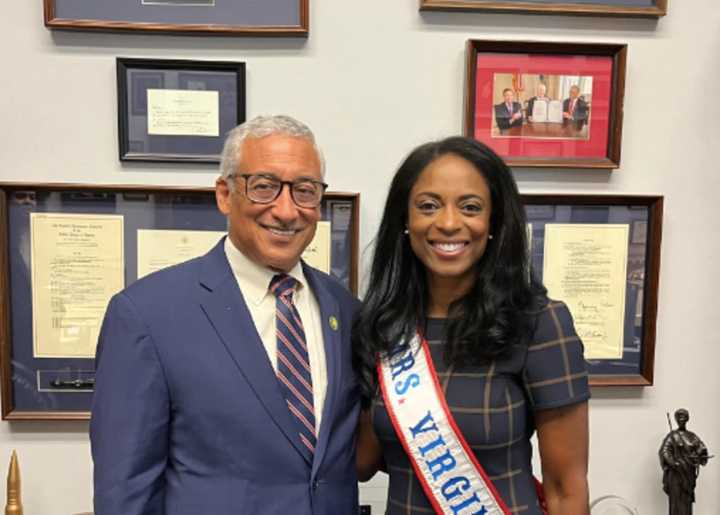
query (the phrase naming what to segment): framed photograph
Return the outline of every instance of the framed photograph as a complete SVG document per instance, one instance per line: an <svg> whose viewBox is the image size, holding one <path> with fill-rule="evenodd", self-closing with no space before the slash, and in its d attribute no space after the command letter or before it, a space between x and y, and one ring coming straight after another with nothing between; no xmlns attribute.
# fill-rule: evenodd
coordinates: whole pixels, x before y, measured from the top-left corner
<svg viewBox="0 0 720 515"><path fill-rule="evenodd" d="M549 297L566 303L573 317L576 329L585 346L585 358L589 364L590 384L594 386L648 386L653 384L654 359L663 208L663 196L553 195L523 194L528 224L532 271L545 283Z"/></svg>
<svg viewBox="0 0 720 515"><path fill-rule="evenodd" d="M117 58L117 71L119 144L119 157L121 161L218 163L227 132L245 120L245 64L241 62L161 60Z"/></svg>
<svg viewBox="0 0 720 515"><path fill-rule="evenodd" d="M553 0L420 0L420 10L431 11L470 11L524 13L588 15L598 15L626 17L640 17L657 18L667 14L667 0L565 0L561 2Z"/></svg>
<svg viewBox="0 0 720 515"><path fill-rule="evenodd" d="M177 33L215 35L256 36L290 36L307 37L309 29L309 0L265 0L253 2L231 2L219 0L94 0L90 2L82 0L44 0L44 13L45 25L51 29L113 31L140 31L153 33Z"/></svg>
<svg viewBox="0 0 720 515"><path fill-rule="evenodd" d="M467 74L465 89L464 135L476 138L494 149L510 166L527 167L584 168L614 169L620 165L623 106L627 45L617 44L468 40L466 52Z"/></svg>
<svg viewBox="0 0 720 515"><path fill-rule="evenodd" d="M104 186L0 183L0 378L2 385L2 419L7 420L88 419L94 382L94 354L101 322L110 297L139 278L157 270L206 253L226 234L227 219L218 211L213 188L173 188L146 186ZM305 261L333 276L356 295L357 291L359 220L359 194L327 192L321 206L321 217L315 237L302 256Z"/></svg>

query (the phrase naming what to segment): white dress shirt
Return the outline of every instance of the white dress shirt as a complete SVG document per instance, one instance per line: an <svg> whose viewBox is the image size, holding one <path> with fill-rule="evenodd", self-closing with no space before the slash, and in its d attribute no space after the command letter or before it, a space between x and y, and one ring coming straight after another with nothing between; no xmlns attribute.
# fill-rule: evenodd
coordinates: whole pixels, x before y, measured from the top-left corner
<svg viewBox="0 0 720 515"><path fill-rule="evenodd" d="M268 290L271 280L277 272L259 265L242 254L227 236L225 243L225 252L237 282L273 369L277 372L276 309L276 296ZM292 298L299 313L303 324L311 369L316 435L319 431L327 386L327 371L319 305L304 276L301 264L299 262L287 273L300 283Z"/></svg>

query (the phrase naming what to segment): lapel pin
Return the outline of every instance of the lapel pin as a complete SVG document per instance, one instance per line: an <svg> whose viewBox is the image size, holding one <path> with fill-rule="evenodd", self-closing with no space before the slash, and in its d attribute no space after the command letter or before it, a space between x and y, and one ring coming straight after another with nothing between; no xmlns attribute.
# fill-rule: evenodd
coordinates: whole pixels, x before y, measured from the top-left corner
<svg viewBox="0 0 720 515"><path fill-rule="evenodd" d="M333 331L337 331L339 326L339 323L336 317L334 316L330 316L329 319L329 324L331 328Z"/></svg>

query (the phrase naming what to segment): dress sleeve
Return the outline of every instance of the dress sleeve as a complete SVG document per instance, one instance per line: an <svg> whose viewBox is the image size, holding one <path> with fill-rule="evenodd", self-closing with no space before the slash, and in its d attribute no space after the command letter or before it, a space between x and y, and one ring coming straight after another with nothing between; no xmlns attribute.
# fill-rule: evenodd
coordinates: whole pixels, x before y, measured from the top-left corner
<svg viewBox="0 0 720 515"><path fill-rule="evenodd" d="M540 313L533 339L529 345L523 375L525 386L533 410L540 410L559 407L586 401L590 396L587 367L583 354L583 345L576 333L570 312L564 303L550 300Z"/></svg>

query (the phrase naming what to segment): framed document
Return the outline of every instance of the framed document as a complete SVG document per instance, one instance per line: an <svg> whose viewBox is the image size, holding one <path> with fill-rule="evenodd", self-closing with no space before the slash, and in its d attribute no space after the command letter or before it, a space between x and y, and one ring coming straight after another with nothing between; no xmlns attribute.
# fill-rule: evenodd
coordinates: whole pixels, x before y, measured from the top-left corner
<svg viewBox="0 0 720 515"><path fill-rule="evenodd" d="M114 31L139 31L155 33L179 33L213 35L258 36L292 36L307 37L309 29L309 0L266 0L251 2L244 1L202 0L94 0L90 2L82 0L44 0L44 13L45 25L52 29Z"/></svg>
<svg viewBox="0 0 720 515"><path fill-rule="evenodd" d="M618 168L620 161L625 72L627 45L611 44L468 40L466 51L467 75L465 87L465 135L476 138L494 149L510 166L527 167L593 168L609 169Z"/></svg>
<svg viewBox="0 0 720 515"><path fill-rule="evenodd" d="M548 195L523 195L530 233L530 252L533 271L545 284L550 298L564 301L570 310L578 333L585 346L585 357L589 364L590 382L592 386L652 386L653 378L663 198L658 196Z"/></svg>
<svg viewBox="0 0 720 515"><path fill-rule="evenodd" d="M33 357L38 358L93 358L101 321L110 298L124 287L124 272L123 217L116 215L104 215L65 213L33 212L30 216L30 251L33 318Z"/></svg>
<svg viewBox="0 0 720 515"><path fill-rule="evenodd" d="M554 0L420 0L420 10L433 11L471 11L527 13L588 15L601 15L627 17L646 17L655 18L663 16L667 13L667 0L565 0L561 2Z"/></svg>
<svg viewBox="0 0 720 515"><path fill-rule="evenodd" d="M245 64L233 62L131 59L117 58L119 148L119 158L123 161L135 161L215 163L219 162L226 133L245 120Z"/></svg>
<svg viewBox="0 0 720 515"><path fill-rule="evenodd" d="M0 183L0 378L2 382L2 418L6 420L88 419L94 380L94 356L98 333L109 297L143 276L205 253L225 235L227 220L216 208L214 188L172 188L136 186L101 186ZM359 194L327 192L321 205L321 219L316 236L303 258L310 264L326 271L353 292L357 292L359 217Z"/></svg>

